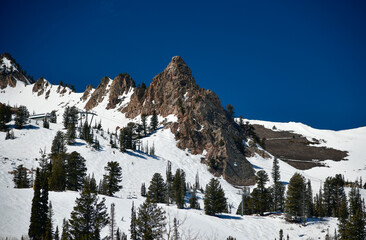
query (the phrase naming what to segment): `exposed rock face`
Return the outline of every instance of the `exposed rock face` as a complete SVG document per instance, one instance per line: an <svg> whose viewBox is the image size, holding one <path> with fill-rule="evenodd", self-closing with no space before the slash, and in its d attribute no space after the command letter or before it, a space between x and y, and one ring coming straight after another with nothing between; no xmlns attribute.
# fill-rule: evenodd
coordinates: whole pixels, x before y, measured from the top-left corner
<svg viewBox="0 0 366 240"><path fill-rule="evenodd" d="M43 78L39 78L33 86L32 92L33 91L35 94L36 92L38 96L42 95L47 87L48 87L49 83L48 81L47 81Z"/></svg>
<svg viewBox="0 0 366 240"><path fill-rule="evenodd" d="M154 78L151 84L147 89L137 88L132 96L129 105L122 110L128 117L133 118L140 114L144 113L150 116L154 108L161 116L166 116L172 114L178 115L178 123L174 123L169 126L175 135L178 142L177 146L182 149L188 148L193 154L202 154L205 149L207 153L204 162L211 166L211 170L218 175L223 175L226 180L235 185L245 185L254 183L254 171L250 163L246 160L241 142L245 135L240 128L227 113L222 106L218 96L210 90L200 89L193 78L191 71L181 57L174 57L165 70Z"/></svg>
<svg viewBox="0 0 366 240"><path fill-rule="evenodd" d="M101 82L96 89L92 94L90 98L86 104L85 107L86 110L89 110L93 108L98 105L98 103L102 102L104 98L107 94L107 87L110 82L110 78L106 77L102 78Z"/></svg>
<svg viewBox="0 0 366 240"><path fill-rule="evenodd" d="M113 81L110 88L109 93L109 102L107 106L107 109L115 108L117 104L121 102L122 101L121 97L123 94L127 94L130 90L131 88L135 88L135 83L132 79L129 74L125 73L121 74L119 74Z"/></svg>
<svg viewBox="0 0 366 240"><path fill-rule="evenodd" d="M87 100L89 96L91 91L93 90L93 86L91 84L87 86L85 91L84 92L82 98L81 96L81 100L85 101Z"/></svg>
<svg viewBox="0 0 366 240"><path fill-rule="evenodd" d="M27 85L31 83L24 75L20 66L11 56L11 55L7 53L4 53L0 55L0 89L4 89L8 86L15 87L17 83L17 81L20 81Z"/></svg>

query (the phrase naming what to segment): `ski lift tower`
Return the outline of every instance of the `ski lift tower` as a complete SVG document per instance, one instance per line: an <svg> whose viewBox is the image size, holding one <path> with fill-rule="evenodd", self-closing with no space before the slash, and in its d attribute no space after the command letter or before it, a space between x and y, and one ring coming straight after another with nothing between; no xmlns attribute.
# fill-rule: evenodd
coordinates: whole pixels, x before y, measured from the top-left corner
<svg viewBox="0 0 366 240"><path fill-rule="evenodd" d="M79 120L80 118L80 125L82 125L82 120L85 116L85 120L84 124L86 123L90 126L91 126L94 116L96 116L98 115L94 112L90 111L86 110L88 111L79 111L80 116ZM88 115L91 115L90 125L88 122Z"/></svg>

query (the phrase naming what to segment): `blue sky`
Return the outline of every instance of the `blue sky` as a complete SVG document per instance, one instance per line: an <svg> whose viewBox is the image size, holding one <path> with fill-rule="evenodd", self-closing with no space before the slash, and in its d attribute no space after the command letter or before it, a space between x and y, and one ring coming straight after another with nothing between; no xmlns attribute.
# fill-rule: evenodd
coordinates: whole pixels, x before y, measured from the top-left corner
<svg viewBox="0 0 366 240"><path fill-rule="evenodd" d="M119 73L128 72L136 82L150 84L153 77L164 69L174 55L181 55L192 70L195 78L200 87L211 89L219 95L223 106L229 103L233 105L237 116L241 115L246 118L274 121L291 121L302 122L317 128L338 130L366 126L366 1L358 1L207 1L108 1L95 0L87 1L15 1L3 1L0 10L2 28L0 40L0 52L8 52L35 78L44 77L54 84L61 81L75 85L77 91L84 91L87 84L98 85L103 76L115 77Z"/></svg>

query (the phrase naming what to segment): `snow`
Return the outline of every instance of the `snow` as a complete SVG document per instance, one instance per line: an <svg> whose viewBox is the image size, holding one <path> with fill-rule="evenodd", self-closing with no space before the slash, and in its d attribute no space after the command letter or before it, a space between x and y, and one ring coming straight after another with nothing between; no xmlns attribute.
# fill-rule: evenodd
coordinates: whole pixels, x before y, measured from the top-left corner
<svg viewBox="0 0 366 240"><path fill-rule="evenodd" d="M45 99L45 93L40 96L32 92L33 85L24 86L18 83L16 88L8 87L0 92L0 102L12 105L25 105L30 112L41 113L57 110L58 124L50 124L50 129L44 129L34 121L25 129L14 131L16 140L0 140L0 237L20 237L28 232L33 189L13 189L12 175L8 173L21 163L28 168L37 168L41 150L45 150L49 154L52 141L58 130L64 131L61 123L63 111L66 106L74 106L83 109L87 101L81 101L82 94L69 91L63 96L56 92L58 85L49 85L50 94L49 98ZM157 132L141 140L143 147L154 145L156 156L151 156L139 151L128 151L122 154L119 150L110 148L108 134L104 133L104 139L100 133L95 132L102 147L100 151L93 150L82 140L78 139L73 146L67 146L68 152L77 151L86 159L88 174L93 174L98 182L102 178L107 161L116 161L121 165L123 178L122 182L123 188L113 197L106 197L106 204L108 208L113 201L116 207L117 226L129 236L130 212L132 201L137 207L145 200L140 195L141 184L145 183L147 188L154 173L159 172L165 178L165 172L168 161L172 162L172 173L178 168L185 170L187 183L193 184L198 172L200 185L204 187L213 176L208 170L207 166L200 163L206 152L201 155L193 155L189 151L178 149L174 135L169 129L159 128ZM183 223L180 229L183 239L193 238L200 239L226 239L229 235L239 239L273 239L278 237L279 230L283 229L285 237L288 233L291 239L323 239L328 229L331 234L337 226L337 218L326 218L325 221L310 220L306 227L296 224L287 223L281 214L263 217L259 216L240 216L232 214L223 214L216 217L206 216L202 210L185 209L181 210L174 205L169 206L161 205L165 209L171 224L175 216ZM359 175L366 179L365 169L366 159L366 127L342 131L318 130L300 123L278 123L250 120L251 123L261 124L272 129L274 124L278 130L290 130L310 138L325 139L321 145L349 151L348 161L335 162L326 160L327 168L315 168L305 171L301 171L280 160L281 181L288 182L295 172L301 172L306 178L311 180L315 193L319 188L321 183L327 176L333 176L337 173L342 173L350 180L355 180ZM124 127L129 121L140 122L140 115L134 119L125 118L125 115L115 110L128 103L133 92L132 90L121 97L122 101L115 109L106 110L108 102L108 95L94 110L97 114L95 122L101 121L103 128L114 131L118 127ZM53 224L61 229L63 219L69 217L79 193L67 190L67 192L51 192L49 197L52 202L55 215ZM236 208L241 200L240 190L231 185L222 178L219 179L229 203L233 205L232 213L236 213ZM256 171L264 169L270 175L272 167L273 158L265 159L258 155L248 158ZM159 122L177 122L178 118L172 114L166 117L158 116ZM199 193L199 202L202 209L204 195ZM108 226L102 230L102 237L108 235ZM128 194L137 194L137 199L128 199ZM0 132L0 139L5 139L5 133ZM363 190L361 195L366 196Z"/></svg>
<svg viewBox="0 0 366 240"><path fill-rule="evenodd" d="M2 65L0 66L3 70L4 66L6 70L10 72L13 68L14 71L18 71L18 70L14 64L9 59L5 57L3 57L2 60L3 64L2 62Z"/></svg>

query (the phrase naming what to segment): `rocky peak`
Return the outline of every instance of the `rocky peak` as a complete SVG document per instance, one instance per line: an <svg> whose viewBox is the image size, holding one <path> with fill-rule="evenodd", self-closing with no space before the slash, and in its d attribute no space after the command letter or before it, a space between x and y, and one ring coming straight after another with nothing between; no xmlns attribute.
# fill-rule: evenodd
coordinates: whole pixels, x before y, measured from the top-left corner
<svg viewBox="0 0 366 240"><path fill-rule="evenodd" d="M145 90L140 91L137 89L131 97L130 103L122 110L128 118L133 118L143 113L151 116L153 110L164 117L168 115L173 114L178 117L178 122L168 125L178 141L177 146L182 149L188 149L194 154L202 154L205 150L207 153L203 162L210 166L211 171L218 176L221 175L232 184L239 185L254 184L254 171L250 163L246 160L242 143L244 137L244 133L222 106L220 100L216 94L210 90L200 89L196 83L189 68L181 57L173 57L171 61L163 72L154 77L150 86Z"/></svg>
<svg viewBox="0 0 366 240"><path fill-rule="evenodd" d="M90 98L86 104L85 107L86 110L89 110L97 106L98 104L98 103L102 102L104 98L108 92L107 86L109 85L111 79L108 77L103 77L101 80L101 82L92 94Z"/></svg>
<svg viewBox="0 0 366 240"><path fill-rule="evenodd" d="M31 83L27 78L24 73L21 67L9 53L2 53L0 56L0 89L4 89L8 86L15 87L18 81L22 82L27 85Z"/></svg>
<svg viewBox="0 0 366 240"><path fill-rule="evenodd" d="M180 56L174 56L171 61L168 65L167 68L163 71L174 76L176 76L180 74L191 75L192 73L192 71L191 70Z"/></svg>
<svg viewBox="0 0 366 240"><path fill-rule="evenodd" d="M38 79L35 83L32 89L33 93L37 93L38 96L42 95L47 87L49 86L49 82L45 79L41 77L41 78Z"/></svg>
<svg viewBox="0 0 366 240"><path fill-rule="evenodd" d="M91 91L94 89L92 85L90 83L86 88L86 90L84 92L82 97L80 98L84 101L88 99L87 98L89 97Z"/></svg>
<svg viewBox="0 0 366 240"><path fill-rule="evenodd" d="M124 73L123 74L119 74L113 81L109 90L109 102L107 106L107 109L115 108L117 104L121 102L122 100L122 96L130 91L131 88L135 88L135 83L128 73Z"/></svg>

